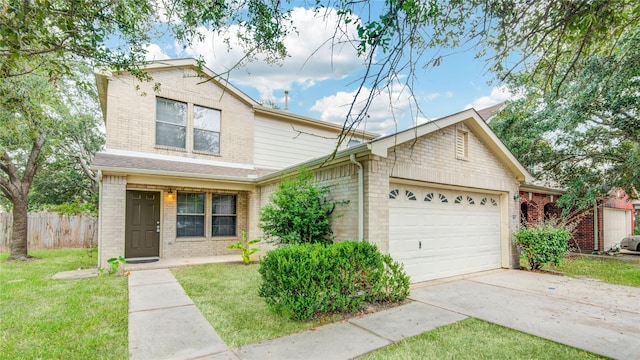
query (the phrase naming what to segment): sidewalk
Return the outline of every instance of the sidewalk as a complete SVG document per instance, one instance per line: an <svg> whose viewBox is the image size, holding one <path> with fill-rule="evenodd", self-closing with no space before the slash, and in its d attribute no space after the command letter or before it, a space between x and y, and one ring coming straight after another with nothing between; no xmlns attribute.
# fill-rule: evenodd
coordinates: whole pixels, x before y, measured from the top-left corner
<svg viewBox="0 0 640 360"><path fill-rule="evenodd" d="M418 302L412 302L402 306L270 340L244 346L231 351L200 312L168 269L158 270L132 271L129 277L129 356L131 360L148 359L316 359L348 359L363 355L401 340L466 318L466 316Z"/></svg>
<svg viewBox="0 0 640 360"><path fill-rule="evenodd" d="M170 271L166 269L158 270L132 271L129 278L129 358L133 360L151 359L155 360L168 359L237 359L197 308Z"/></svg>

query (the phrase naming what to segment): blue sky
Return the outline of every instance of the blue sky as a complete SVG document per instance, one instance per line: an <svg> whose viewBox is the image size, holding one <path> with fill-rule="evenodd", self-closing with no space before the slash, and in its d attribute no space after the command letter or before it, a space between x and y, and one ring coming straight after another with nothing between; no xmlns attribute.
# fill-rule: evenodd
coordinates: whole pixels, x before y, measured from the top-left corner
<svg viewBox="0 0 640 360"><path fill-rule="evenodd" d="M309 9L293 8L292 18L298 31L285 41L290 56L278 65L270 65L260 60L247 64L242 68L230 71L230 82L258 101L265 100L274 102L284 110L284 91L289 90L288 110L293 113L336 123L344 122L348 105L358 87L358 80L363 71L362 61L351 46L330 46L324 42L332 36L335 28L335 17L330 16L322 18ZM493 105L509 98L510 94L498 84L488 85L493 76L486 71L484 62L474 59L474 52L462 52L445 58L439 67L432 67L419 73L413 89L423 114L416 114L415 107L400 88L394 87L389 94L376 99L368 113L369 117L364 125L367 131L383 134L405 129L413 125L460 111L471 106L479 109ZM169 58L203 57L207 66L216 73L226 72L243 54L242 49L237 45L228 50L221 38L205 30L205 40L185 49L180 44L170 43L153 44L148 49L148 59L159 60ZM355 37L355 27L345 28L345 33Z"/></svg>

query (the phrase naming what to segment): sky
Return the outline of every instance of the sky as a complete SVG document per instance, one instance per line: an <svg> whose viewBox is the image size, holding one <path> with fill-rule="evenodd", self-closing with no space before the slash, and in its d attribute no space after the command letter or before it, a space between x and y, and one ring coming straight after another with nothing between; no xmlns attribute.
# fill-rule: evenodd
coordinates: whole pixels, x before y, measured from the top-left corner
<svg viewBox="0 0 640 360"><path fill-rule="evenodd" d="M285 41L289 56L278 65L271 65L259 59L242 67L231 70L229 80L232 84L257 101L273 102L281 109L285 109L285 90L288 90L287 110L292 113L326 121L342 124L358 86L364 67L354 48L348 45L332 46L327 41L334 34L336 16L330 12L328 17L322 17L310 9L293 8L291 15L297 31L291 33ZM392 87L391 93L376 99L368 112L366 123L361 124L363 130L384 135L406 129L417 124L461 111L470 107L481 109L509 99L511 95L505 87L491 83L492 74L487 71L483 61L474 59L474 52L461 52L444 58L439 67L431 67L417 74L418 81L414 85L414 92L422 113L417 114L413 103L399 86ZM242 47L232 43L230 50L220 38L205 29L200 30L206 35L204 40L185 48L180 44L169 42L153 44L147 48L148 60L162 60L170 58L202 57L207 67L217 73L226 73L244 54ZM346 25L345 32L355 38L355 26Z"/></svg>

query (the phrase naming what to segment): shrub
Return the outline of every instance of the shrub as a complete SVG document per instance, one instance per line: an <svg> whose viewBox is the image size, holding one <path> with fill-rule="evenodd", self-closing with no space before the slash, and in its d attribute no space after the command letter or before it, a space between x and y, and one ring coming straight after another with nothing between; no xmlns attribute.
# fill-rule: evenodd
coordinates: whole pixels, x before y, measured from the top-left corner
<svg viewBox="0 0 640 360"><path fill-rule="evenodd" d="M543 265L552 264L558 266L568 250L568 242L571 237L570 230L562 226L547 224L542 224L531 228L522 228L515 233L515 242L521 249L527 259L530 270L539 270Z"/></svg>
<svg viewBox="0 0 640 360"><path fill-rule="evenodd" d="M260 226L265 237L271 242L279 244L323 243L327 244L332 242L332 230L330 226L331 215L337 203L326 199L330 190L328 186L323 187L313 183L313 174L306 171L301 171L298 176L283 180L275 191L270 197L270 203L261 210L260 217Z"/></svg>
<svg viewBox="0 0 640 360"><path fill-rule="evenodd" d="M259 293L272 308L286 314L291 318L297 320L310 319L315 313L344 312L352 312L361 309L366 302L403 301L409 294L409 277L403 272L402 265L393 261L391 257L382 255L374 245L365 242L343 241L331 245L315 244L307 244L284 246L271 251L262 259L259 271L262 277L262 282Z"/></svg>

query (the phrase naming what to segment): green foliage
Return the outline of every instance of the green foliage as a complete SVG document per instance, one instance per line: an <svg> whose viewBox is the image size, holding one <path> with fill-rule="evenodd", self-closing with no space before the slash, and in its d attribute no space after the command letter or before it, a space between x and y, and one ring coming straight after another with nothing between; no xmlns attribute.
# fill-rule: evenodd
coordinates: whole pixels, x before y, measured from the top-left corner
<svg viewBox="0 0 640 360"><path fill-rule="evenodd" d="M253 248L250 246L262 241L259 239L255 239L248 241L246 239L246 233L244 229L242 231L242 241L236 242L238 243L228 245L227 248L232 249L241 249L241 256L245 265L247 265L252 262L251 255L259 250L259 248Z"/></svg>
<svg viewBox="0 0 640 360"><path fill-rule="evenodd" d="M523 254L527 259L531 270L540 270L542 266L550 264L559 265L566 254L568 250L568 242L571 238L571 234L569 230L563 227L547 223L532 227L519 229L514 235L516 244L519 246Z"/></svg>
<svg viewBox="0 0 640 360"><path fill-rule="evenodd" d="M624 189L629 196L636 196L637 180L640 176L640 118L636 115L640 105L640 94L637 90L640 86L640 25L628 26L621 36L602 43L603 47L611 47L611 51L603 55L591 55L574 64L577 75L562 84L552 83L558 90L552 93L544 91L545 84L527 81L527 74L514 78L511 84L523 97L510 103L490 125L505 144L538 180L554 183L558 186L567 188L567 193L560 198L565 208L578 207L592 207L594 202L607 196L612 188Z"/></svg>
<svg viewBox="0 0 640 360"><path fill-rule="evenodd" d="M409 277L405 274L401 265L392 261L390 257L382 255L374 245L365 242L345 241L326 246L322 244L305 244L284 246L271 251L262 259L259 271L263 280L259 293L271 308L284 313L296 320L306 320L318 313L351 312L361 309L366 302L403 301L409 294Z"/></svg>
<svg viewBox="0 0 640 360"><path fill-rule="evenodd" d="M260 226L266 238L270 241L279 244L323 243L327 244L332 242L332 230L330 224L331 216L337 204L342 203L333 201L327 199L330 188L326 186L319 186L313 182L314 175L307 171L300 171L297 176L285 179L280 183L277 189L270 197L270 203L261 210L260 219Z"/></svg>
<svg viewBox="0 0 640 360"><path fill-rule="evenodd" d="M83 203L78 200L74 202L68 203L64 203L57 205L52 205L44 206L43 210L50 212L54 212L58 213L62 215L69 215L73 216L82 214L91 215L97 215L97 209L95 203L89 202Z"/></svg>
<svg viewBox="0 0 640 360"><path fill-rule="evenodd" d="M126 259L122 256L117 256L119 257L109 258L107 261L110 267L107 271L109 275L111 275L117 273L121 265L122 263L122 265L126 264Z"/></svg>

